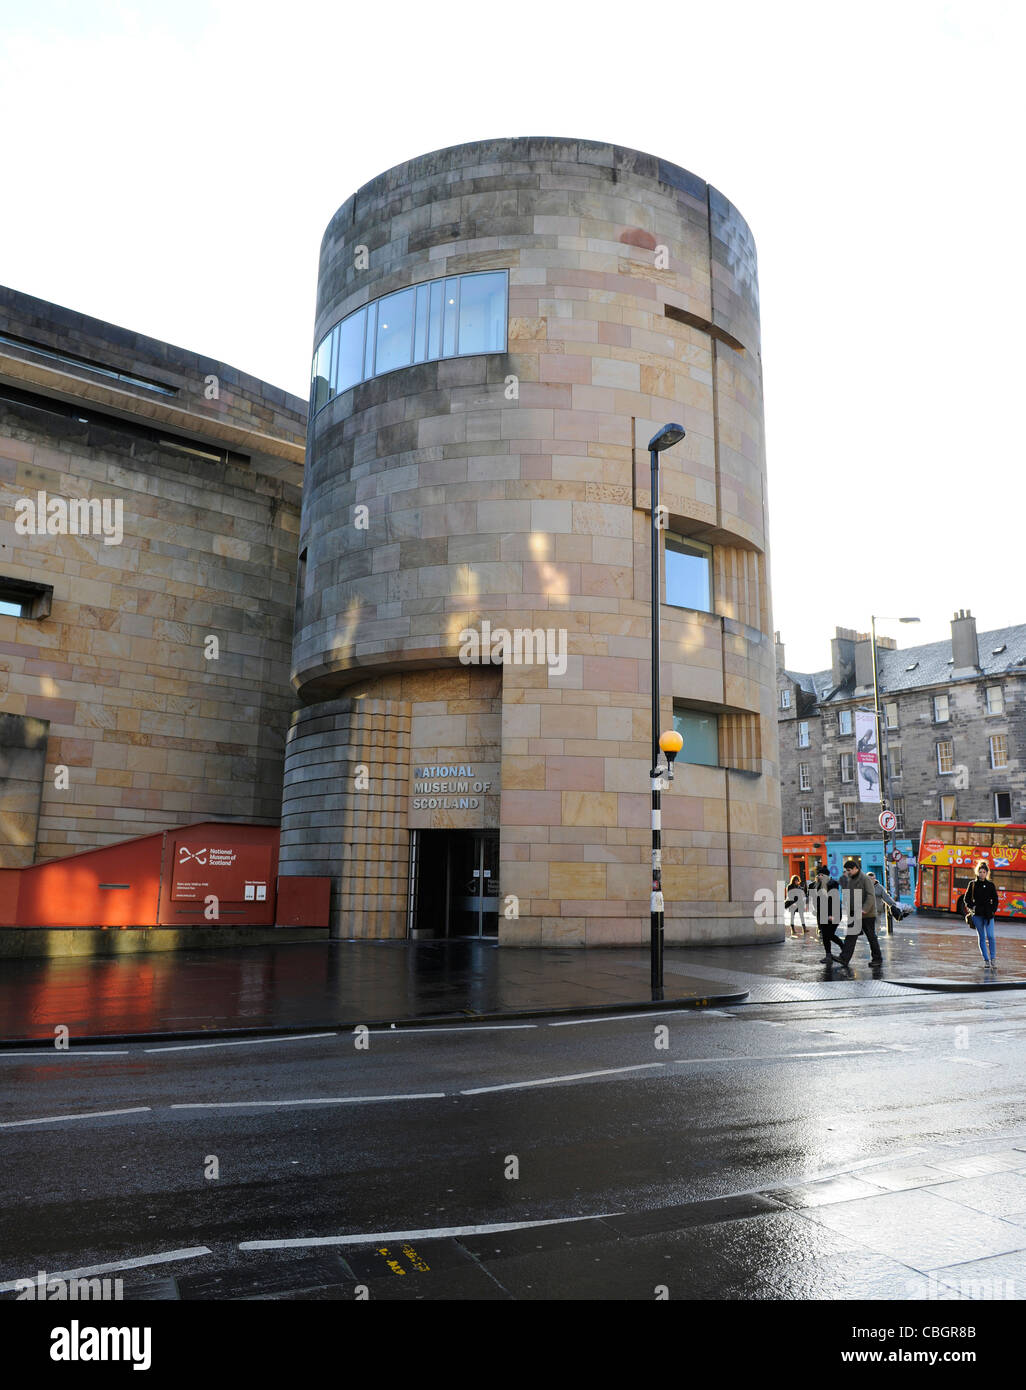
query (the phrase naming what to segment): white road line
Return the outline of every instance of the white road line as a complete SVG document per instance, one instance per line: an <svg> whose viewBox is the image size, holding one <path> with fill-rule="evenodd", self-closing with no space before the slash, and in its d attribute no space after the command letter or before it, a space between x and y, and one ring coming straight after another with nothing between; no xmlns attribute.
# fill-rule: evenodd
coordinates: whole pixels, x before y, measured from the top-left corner
<svg viewBox="0 0 1026 1390"><path fill-rule="evenodd" d="M96 1118L147 1112L152 1108L148 1106L78 1114L68 1114L46 1117L39 1117L14 1121L0 1122L0 1128L9 1127L27 1126L37 1124L64 1122L70 1120L86 1120Z"/></svg>
<svg viewBox="0 0 1026 1390"><path fill-rule="evenodd" d="M0 1058L18 1058L22 1060L35 1061L45 1058L58 1057L87 1057L122 1055L130 1055L128 1049L105 1049L101 1051L90 1051L75 1049L63 1050L49 1049L27 1050L20 1052L14 1052L0 1053Z"/></svg>
<svg viewBox="0 0 1026 1390"><path fill-rule="evenodd" d="M432 1239L443 1239L471 1235L483 1235L565 1224L581 1221L604 1219L622 1214L615 1212L591 1215L532 1221L498 1223L412 1230L298 1239L245 1241L239 1243L239 1250L255 1250L337 1245L347 1246Z"/></svg>
<svg viewBox="0 0 1026 1390"><path fill-rule="evenodd" d="M474 1024L457 1026L421 1027L412 1027L381 1029L369 1029L372 1036L402 1036L414 1033L474 1032L534 1029L539 1026L534 1023L526 1023L511 1025L492 1025Z"/></svg>
<svg viewBox="0 0 1026 1390"><path fill-rule="evenodd" d="M888 1048L867 1048L869 1049L786 1053L749 1056L739 1055L711 1057L674 1059L677 1064L687 1064L723 1062L739 1063L765 1061L776 1061L780 1062L811 1058L855 1056L886 1052Z"/></svg>
<svg viewBox="0 0 1026 1390"><path fill-rule="evenodd" d="M265 1100L201 1103L179 1103L170 1105L170 1109L205 1109L279 1107L303 1105L333 1105L445 1098L447 1093L417 1093L401 1095L386 1095L278 1100Z"/></svg>
<svg viewBox="0 0 1026 1390"><path fill-rule="evenodd" d="M47 1279L58 1279L67 1280L90 1277L117 1271L156 1265L194 1258L211 1253L210 1248L204 1246L185 1248L62 1272L46 1272ZM13 1280L0 1284L0 1292L7 1292L16 1290L21 1280ZM36 1280L36 1273L30 1277L34 1285Z"/></svg>
<svg viewBox="0 0 1026 1390"><path fill-rule="evenodd" d="M662 1062L651 1063L612 1069L606 1069L576 1074L533 1080L529 1081L461 1090L461 1095L473 1095L492 1092L566 1083L594 1077L614 1075L645 1069L665 1066Z"/></svg>
<svg viewBox="0 0 1026 1390"><path fill-rule="evenodd" d="M144 1048L145 1053L171 1052L182 1050L191 1050L221 1047L233 1047L296 1041L339 1036L336 1032L303 1035L271 1036L251 1039L204 1043L194 1043Z"/></svg>
<svg viewBox="0 0 1026 1390"><path fill-rule="evenodd" d="M939 1059L940 1060L968 1065L980 1068L995 1068L1000 1064L958 1056L946 1056Z"/></svg>
<svg viewBox="0 0 1026 1390"><path fill-rule="evenodd" d="M706 1016L714 1011L702 1011L684 1008L679 1008L660 1011L650 1011L646 1010L627 1015L611 1016L601 1016L579 1019L551 1022L546 1026L553 1027L579 1026L589 1024L628 1020L632 1021L645 1020L652 1017L660 1017L672 1015L679 1015L687 1017L693 1017Z"/></svg>

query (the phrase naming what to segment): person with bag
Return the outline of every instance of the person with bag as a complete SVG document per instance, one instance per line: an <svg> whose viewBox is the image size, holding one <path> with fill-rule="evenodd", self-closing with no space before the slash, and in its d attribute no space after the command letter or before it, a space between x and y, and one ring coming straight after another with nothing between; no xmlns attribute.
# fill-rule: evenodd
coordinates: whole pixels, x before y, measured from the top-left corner
<svg viewBox="0 0 1026 1390"><path fill-rule="evenodd" d="M840 963L847 968L852 957L859 936L864 934L870 947L872 964L881 964L883 959L876 935L876 923L877 905L873 880L864 875L857 860L849 859L845 864L845 885L842 891L847 920L844 943L841 952Z"/></svg>
<svg viewBox="0 0 1026 1390"><path fill-rule="evenodd" d="M985 968L996 963L994 920L999 904L997 889L990 879L989 866L984 860L976 866L976 877L969 882L964 894L966 922L976 929Z"/></svg>
<svg viewBox="0 0 1026 1390"><path fill-rule="evenodd" d="M841 920L840 884L830 876L827 865L821 863L817 868L809 893L809 907L813 912L818 925L824 951L824 962L831 962L839 958L832 955L831 944L836 945L840 952L844 944L836 937L836 929Z"/></svg>
<svg viewBox="0 0 1026 1390"><path fill-rule="evenodd" d="M794 938L800 934L795 930L795 917L797 916L798 922L801 927L801 936L805 935L804 911L806 903L805 893L802 888L800 877L796 874L792 876L787 888L784 905L789 915L790 923L790 935Z"/></svg>
<svg viewBox="0 0 1026 1390"><path fill-rule="evenodd" d="M907 913L904 906L890 894L883 884L879 882L873 872L868 872L867 877L873 881L875 895L879 903L881 902L891 909L892 915L896 920L901 921Z"/></svg>

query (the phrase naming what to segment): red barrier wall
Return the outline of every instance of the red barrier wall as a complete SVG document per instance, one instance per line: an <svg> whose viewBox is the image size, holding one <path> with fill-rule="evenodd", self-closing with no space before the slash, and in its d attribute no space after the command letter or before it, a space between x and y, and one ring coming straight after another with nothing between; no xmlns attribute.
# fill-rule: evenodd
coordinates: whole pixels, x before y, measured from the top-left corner
<svg viewBox="0 0 1026 1390"><path fill-rule="evenodd" d="M53 927L110 927L151 925L156 921L163 835L159 833L21 869L15 921L6 925Z"/></svg>
<svg viewBox="0 0 1026 1390"><path fill-rule="evenodd" d="M278 890L276 924L282 926L328 927L330 923L329 913L331 880L326 877L282 876L278 880Z"/></svg>

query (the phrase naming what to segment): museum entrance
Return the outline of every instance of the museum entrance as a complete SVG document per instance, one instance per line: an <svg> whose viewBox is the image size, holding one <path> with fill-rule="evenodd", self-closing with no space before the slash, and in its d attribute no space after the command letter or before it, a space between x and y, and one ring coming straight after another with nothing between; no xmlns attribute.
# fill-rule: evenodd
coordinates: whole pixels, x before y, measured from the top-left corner
<svg viewBox="0 0 1026 1390"><path fill-rule="evenodd" d="M409 933L419 939L494 938L498 935L499 897L499 832L495 830L418 830L411 831Z"/></svg>

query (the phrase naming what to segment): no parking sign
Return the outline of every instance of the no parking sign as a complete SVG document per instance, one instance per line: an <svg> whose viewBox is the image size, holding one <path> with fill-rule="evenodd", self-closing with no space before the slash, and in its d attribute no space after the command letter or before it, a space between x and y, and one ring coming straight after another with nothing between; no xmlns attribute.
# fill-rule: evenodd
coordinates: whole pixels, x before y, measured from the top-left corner
<svg viewBox="0 0 1026 1390"><path fill-rule="evenodd" d="M897 818L894 812L887 810L883 810L878 817L878 823L881 829L886 832L891 832L896 828Z"/></svg>

